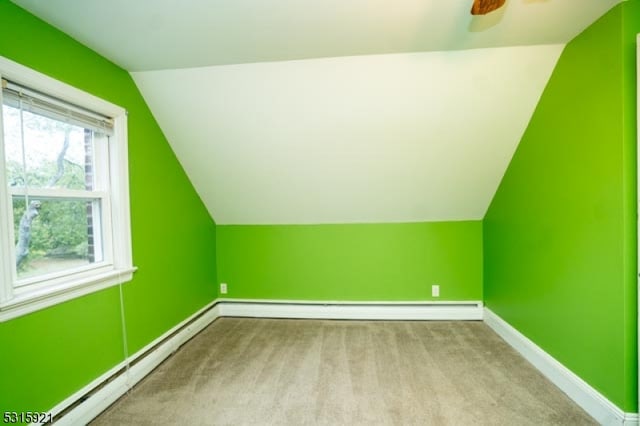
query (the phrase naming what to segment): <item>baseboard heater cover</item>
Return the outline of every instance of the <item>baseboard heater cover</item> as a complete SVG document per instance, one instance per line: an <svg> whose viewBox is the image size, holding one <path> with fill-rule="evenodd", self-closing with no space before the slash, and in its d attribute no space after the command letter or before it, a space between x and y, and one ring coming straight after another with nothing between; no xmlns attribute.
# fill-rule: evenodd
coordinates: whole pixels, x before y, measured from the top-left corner
<svg viewBox="0 0 640 426"><path fill-rule="evenodd" d="M465 302L416 302L412 301L404 302L342 302L320 301L289 301L224 299L219 301L220 316L268 318L317 319L372 320L483 320L483 303L478 301Z"/></svg>

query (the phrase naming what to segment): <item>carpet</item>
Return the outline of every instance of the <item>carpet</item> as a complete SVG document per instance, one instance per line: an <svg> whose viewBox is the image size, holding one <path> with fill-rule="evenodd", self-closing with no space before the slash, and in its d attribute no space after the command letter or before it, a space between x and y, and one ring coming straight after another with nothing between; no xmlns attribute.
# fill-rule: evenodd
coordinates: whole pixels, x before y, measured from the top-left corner
<svg viewBox="0 0 640 426"><path fill-rule="evenodd" d="M201 332L91 423L97 425L431 425L581 425L598 424L482 322L466 321L347 321L220 318Z"/></svg>

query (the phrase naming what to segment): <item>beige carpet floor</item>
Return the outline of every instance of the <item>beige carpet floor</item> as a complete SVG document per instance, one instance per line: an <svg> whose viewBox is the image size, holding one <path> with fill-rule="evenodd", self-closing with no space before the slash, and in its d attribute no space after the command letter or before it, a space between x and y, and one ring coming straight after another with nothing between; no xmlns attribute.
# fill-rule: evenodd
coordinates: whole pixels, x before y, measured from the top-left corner
<svg viewBox="0 0 640 426"><path fill-rule="evenodd" d="M579 425L596 424L592 419L538 372L482 322L422 322L285 320L221 318L200 333L94 421L95 425L503 425Z"/></svg>

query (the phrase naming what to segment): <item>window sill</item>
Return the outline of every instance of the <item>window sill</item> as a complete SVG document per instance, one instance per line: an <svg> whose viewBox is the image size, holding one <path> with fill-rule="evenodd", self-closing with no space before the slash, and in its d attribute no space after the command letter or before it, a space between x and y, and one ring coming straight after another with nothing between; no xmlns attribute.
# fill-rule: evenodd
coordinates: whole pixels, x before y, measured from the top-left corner
<svg viewBox="0 0 640 426"><path fill-rule="evenodd" d="M92 293L123 283L130 281L137 268L131 267L100 273L87 277L72 279L67 282L55 286L36 289L31 291L16 295L11 299L0 304L0 322L4 322L39 310L59 304L66 301Z"/></svg>

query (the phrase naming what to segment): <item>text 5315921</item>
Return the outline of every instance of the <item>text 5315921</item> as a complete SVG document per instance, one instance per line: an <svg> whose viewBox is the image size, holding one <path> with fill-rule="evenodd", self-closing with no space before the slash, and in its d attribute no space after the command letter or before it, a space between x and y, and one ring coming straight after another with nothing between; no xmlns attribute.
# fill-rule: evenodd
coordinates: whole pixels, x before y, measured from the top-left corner
<svg viewBox="0 0 640 426"><path fill-rule="evenodd" d="M2 419L5 424L28 423L52 423L52 413L30 411L18 412L13 412L9 411L3 413Z"/></svg>

